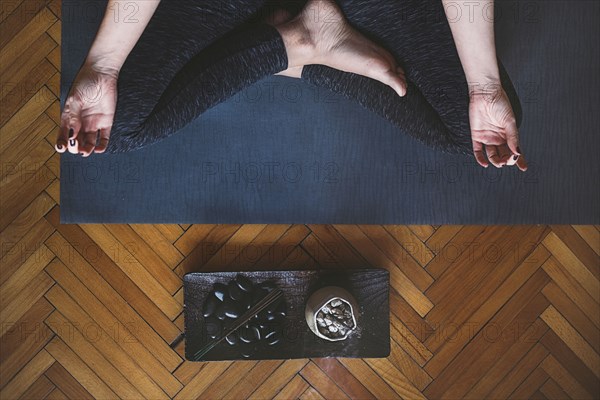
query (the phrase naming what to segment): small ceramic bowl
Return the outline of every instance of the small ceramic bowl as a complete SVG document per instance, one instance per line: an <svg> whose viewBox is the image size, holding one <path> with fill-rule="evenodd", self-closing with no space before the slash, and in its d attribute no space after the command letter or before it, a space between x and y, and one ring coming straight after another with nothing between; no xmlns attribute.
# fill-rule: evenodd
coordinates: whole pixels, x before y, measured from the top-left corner
<svg viewBox="0 0 600 400"><path fill-rule="evenodd" d="M346 290L340 287L334 286L328 286L315 291L308 299L305 309L305 315L307 323L313 333L324 340L335 341L345 340L352 331L356 329L357 325L357 315L359 308L355 298ZM340 328L328 336L320 331L323 329L329 332L329 326L336 326L336 319L332 317L329 321L332 324L324 325L324 321L318 321L318 316L320 312L332 311L332 303L334 308L344 307L345 309L350 311L350 317L345 319L345 321L351 321L351 326L341 324L337 324ZM327 313L326 315L335 315ZM339 328L330 328L334 330ZM343 330L343 334L339 333Z"/></svg>

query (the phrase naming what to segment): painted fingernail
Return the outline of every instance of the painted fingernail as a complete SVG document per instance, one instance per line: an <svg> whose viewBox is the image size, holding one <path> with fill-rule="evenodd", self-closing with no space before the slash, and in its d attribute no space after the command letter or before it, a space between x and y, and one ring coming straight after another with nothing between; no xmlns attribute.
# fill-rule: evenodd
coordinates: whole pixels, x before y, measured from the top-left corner
<svg viewBox="0 0 600 400"><path fill-rule="evenodd" d="M519 146L518 145L516 149L519 154L521 154L521 151Z"/></svg>
<svg viewBox="0 0 600 400"><path fill-rule="evenodd" d="M69 141L69 145L73 147L74 147L76 142L75 139L70 139Z"/></svg>
<svg viewBox="0 0 600 400"><path fill-rule="evenodd" d="M74 133L74 131L72 127L69 131L69 138L73 137Z"/></svg>

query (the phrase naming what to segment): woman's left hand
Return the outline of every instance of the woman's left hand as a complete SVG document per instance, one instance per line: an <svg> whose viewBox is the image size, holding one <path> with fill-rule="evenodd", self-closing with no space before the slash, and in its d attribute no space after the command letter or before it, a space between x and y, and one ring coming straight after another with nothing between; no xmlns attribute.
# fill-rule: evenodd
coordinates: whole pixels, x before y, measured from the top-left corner
<svg viewBox="0 0 600 400"><path fill-rule="evenodd" d="M470 98L469 115L474 155L478 163L486 168L491 164L498 168L508 165L516 165L522 171L527 171L527 162L519 147L519 135L514 114L509 100L505 92L500 85L493 85L497 89L489 90L474 89L470 90Z"/></svg>

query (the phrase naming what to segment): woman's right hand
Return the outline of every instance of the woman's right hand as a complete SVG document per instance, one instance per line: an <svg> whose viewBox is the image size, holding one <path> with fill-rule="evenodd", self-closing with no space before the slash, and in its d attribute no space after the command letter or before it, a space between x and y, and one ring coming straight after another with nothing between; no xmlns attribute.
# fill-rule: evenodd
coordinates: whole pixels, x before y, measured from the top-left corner
<svg viewBox="0 0 600 400"><path fill-rule="evenodd" d="M119 72L117 68L100 66L96 64L86 62L79 71L70 89L61 116L61 125L55 148L59 153L63 153L67 150L71 153L87 157L93 153L103 153L107 147L116 107L117 99L117 83Z"/></svg>
<svg viewBox="0 0 600 400"><path fill-rule="evenodd" d="M483 167L487 168L490 163L498 168L508 165L516 165L522 171L526 171L528 167L525 158L519 146L519 135L513 109L506 93L499 83L470 90L469 118L471 127L473 151L477 162Z"/></svg>

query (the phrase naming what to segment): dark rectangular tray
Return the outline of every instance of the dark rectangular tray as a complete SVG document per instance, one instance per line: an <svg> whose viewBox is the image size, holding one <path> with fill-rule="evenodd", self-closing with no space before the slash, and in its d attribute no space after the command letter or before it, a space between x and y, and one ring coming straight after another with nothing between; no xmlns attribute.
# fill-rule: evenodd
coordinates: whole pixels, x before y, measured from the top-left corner
<svg viewBox="0 0 600 400"><path fill-rule="evenodd" d="M283 290L288 309L286 318L282 328L282 341L274 346L264 346L248 359L284 359L322 357L349 357L372 358L387 357L390 352L389 313L389 272L383 269L330 269L326 270L212 272L208 273L196 272L184 275L184 297L185 351L186 359L192 361L193 355L209 341L202 313L204 301L216 282L226 284L238 274L242 274L256 284L266 281L272 281ZM353 295L359 305L357 320L358 329L345 340L331 343L318 337L309 329L305 319L305 305L308 298L315 290L330 285L343 287ZM238 349L223 341L198 361L242 359Z"/></svg>

